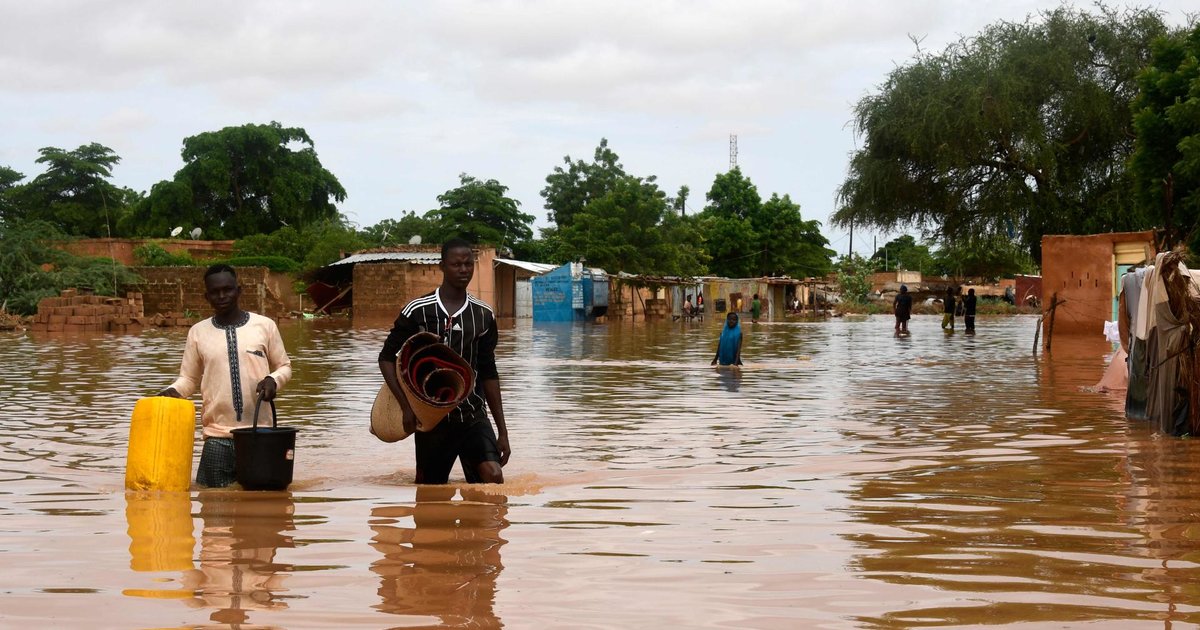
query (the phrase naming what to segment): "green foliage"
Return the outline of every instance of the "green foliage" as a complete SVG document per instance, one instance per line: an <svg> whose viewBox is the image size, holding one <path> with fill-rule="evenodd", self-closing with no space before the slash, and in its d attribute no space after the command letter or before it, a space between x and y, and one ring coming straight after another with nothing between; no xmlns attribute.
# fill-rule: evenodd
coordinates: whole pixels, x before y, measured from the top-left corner
<svg viewBox="0 0 1200 630"><path fill-rule="evenodd" d="M559 229L552 226L540 229L539 238L518 242L513 249L513 257L520 260L550 264L562 264L571 260L571 254L567 252L559 234Z"/></svg>
<svg viewBox="0 0 1200 630"><path fill-rule="evenodd" d="M617 154L608 148L607 140L602 138L593 155L593 162L587 163L582 160L572 161L569 155L564 157L565 168L559 165L546 179L547 185L540 191L549 212L548 218L561 228L571 225L575 217L587 204L604 196L616 188L617 184L629 177L620 163ZM655 178L651 176L648 181L653 182Z"/></svg>
<svg viewBox="0 0 1200 630"><path fill-rule="evenodd" d="M932 273L954 277L974 277L997 278L1019 274L1029 274L1036 273L1037 267L1029 253L1016 242L1000 236L995 237L960 241L948 245L944 245L935 252L932 267Z"/></svg>
<svg viewBox="0 0 1200 630"><path fill-rule="evenodd" d="M507 188L494 179L482 181L463 173L460 177L460 186L444 193L437 198L441 206L427 214L433 225L431 236L434 242L440 242L452 237L459 237L477 245L489 244L499 249L512 249L515 243L533 238L531 226L534 216L519 211L519 202L506 196Z"/></svg>
<svg viewBox="0 0 1200 630"><path fill-rule="evenodd" d="M411 238L415 236L420 236L423 242L431 243L436 242L432 236L434 232L434 223L426 216L418 216L414 211L402 212L400 220L390 219L385 219L374 225L360 230L359 234L368 247L384 247L408 244Z"/></svg>
<svg viewBox="0 0 1200 630"><path fill-rule="evenodd" d="M311 224L298 229L286 226L268 234L253 235L234 242L233 250L236 257L285 257L297 263L301 271L307 272L324 266L341 258L345 254L372 246L340 216L338 219Z"/></svg>
<svg viewBox="0 0 1200 630"><path fill-rule="evenodd" d="M852 304L866 304L869 300L868 296L871 289L870 276L874 269L873 262L855 253L849 255L841 258L836 265L837 283L843 301Z"/></svg>
<svg viewBox="0 0 1200 630"><path fill-rule="evenodd" d="M1135 185L1137 205L1144 214L1155 217L1165 230L1168 247L1181 242L1188 244L1192 252L1200 252L1200 25L1189 33L1163 38L1153 42L1151 62L1138 78L1140 93L1133 106L1137 138L1130 164L1131 177Z"/></svg>
<svg viewBox="0 0 1200 630"><path fill-rule="evenodd" d="M115 296L126 287L141 282L141 278L134 273L127 267L108 258L89 258L72 256L65 263L48 272L56 295L62 290L69 288L90 288L98 295ZM36 303L32 304L36 310Z"/></svg>
<svg viewBox="0 0 1200 630"><path fill-rule="evenodd" d="M560 229L559 236L565 250L572 253L572 259L585 259L588 265L603 268L611 272L619 272L685 275L697 272L702 265L695 255L668 238L685 238L690 235L688 224L673 222L664 230L664 220L668 213L665 196L654 183L627 176L604 196L591 201L575 214L571 225Z"/></svg>
<svg viewBox="0 0 1200 630"><path fill-rule="evenodd" d="M203 133L184 139L182 157L185 164L170 181L158 182L124 225L143 235L166 235L173 226L199 226L211 238L237 238L274 231L285 226L300 228L337 218L338 213L333 201L344 201L346 192L333 174L321 165L310 137L303 128L286 128L276 122L265 125L249 124Z"/></svg>
<svg viewBox="0 0 1200 630"><path fill-rule="evenodd" d="M874 265L874 271L913 270L928 274L935 273L934 257L928 245L918 243L914 237L906 234L898 237L885 244L874 252L870 259Z"/></svg>
<svg viewBox="0 0 1200 630"><path fill-rule="evenodd" d="M1096 15L1063 6L1021 23L1000 22L935 54L919 50L911 62L893 70L878 92L861 99L856 107L855 130L863 139L839 193L840 208L833 217L836 225L887 229L919 228L943 241L1000 235L1018 239L1034 258L1040 260L1040 239L1046 233L1083 233L1144 228L1149 224L1145 214L1130 212L1131 190L1123 165L1132 148L1130 104L1136 92L1135 76L1147 61L1150 41L1167 32L1160 15L1151 9L1131 9L1121 13L1101 7Z"/></svg>
<svg viewBox="0 0 1200 630"><path fill-rule="evenodd" d="M24 179L24 175L8 167L0 166L0 221L15 221L24 218L17 215L17 207L16 193L20 190L19 182Z"/></svg>
<svg viewBox="0 0 1200 630"><path fill-rule="evenodd" d="M655 176L637 177L626 173L606 141L602 139L591 164L564 157L566 168L558 167L546 178L547 186L541 191L556 227L542 231L541 242L521 241L514 246L514 251L525 251L543 261L557 263L584 258L589 265L612 271L675 275L692 275L704 273L707 256L703 248L703 236L696 221L675 215L665 194L658 187ZM687 191L681 190L681 195L686 199Z"/></svg>
<svg viewBox="0 0 1200 630"><path fill-rule="evenodd" d="M245 256L229 258L221 261L219 261L234 267L266 267L272 271L278 272L293 273L301 270L301 264L290 258L282 256Z"/></svg>
<svg viewBox="0 0 1200 630"><path fill-rule="evenodd" d="M700 216L707 249L712 258L710 266L714 274L730 277L786 276L798 277L823 276L831 270L830 259L835 253L827 248L828 242L821 234L819 221L803 221L799 206L786 195L773 194L769 200L763 203L755 185L736 168L728 172L717 175L707 197L709 203Z"/></svg>
<svg viewBox="0 0 1200 630"><path fill-rule="evenodd" d="M9 221L45 221L64 234L88 237L107 237L119 235L118 222L127 213L129 205L138 199L138 195L127 189L120 189L111 183L112 169L121 160L111 149L96 142L68 151L54 147L41 148L36 162L46 166L46 171L26 184L18 185L20 174L7 168L0 172L0 218Z"/></svg>
<svg viewBox="0 0 1200 630"><path fill-rule="evenodd" d="M0 302L7 301L9 311L27 315L35 313L38 301L42 298L56 296L62 289L78 287L92 288L99 295L114 295L122 287L141 280L124 266L109 259L81 258L52 247L49 243L64 239L63 233L48 222L35 220L15 223L0 220Z"/></svg>
<svg viewBox="0 0 1200 630"><path fill-rule="evenodd" d="M771 198L767 200L751 218L751 225L755 232L760 250L758 269L761 275L803 277L822 277L832 270L831 259L836 253L827 247L829 242L820 232L820 222L815 220L803 221L800 211L800 206L792 201L788 195L781 197L773 193Z"/></svg>
<svg viewBox="0 0 1200 630"><path fill-rule="evenodd" d="M156 243L148 243L134 249L133 253L135 261L141 266L156 267L183 266L192 266L197 264L188 253L178 254L169 252Z"/></svg>

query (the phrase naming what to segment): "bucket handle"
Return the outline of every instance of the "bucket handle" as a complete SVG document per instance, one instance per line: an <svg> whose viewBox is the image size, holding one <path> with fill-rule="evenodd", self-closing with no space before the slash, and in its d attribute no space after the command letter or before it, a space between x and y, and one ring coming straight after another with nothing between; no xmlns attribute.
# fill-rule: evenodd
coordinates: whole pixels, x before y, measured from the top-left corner
<svg viewBox="0 0 1200 630"><path fill-rule="evenodd" d="M260 407L264 400L264 399L261 393L256 396L255 410L253 426L254 430L258 428L258 424L257 424ZM272 417L272 428L277 428L277 414L275 405L272 399L267 401L270 406Z"/></svg>

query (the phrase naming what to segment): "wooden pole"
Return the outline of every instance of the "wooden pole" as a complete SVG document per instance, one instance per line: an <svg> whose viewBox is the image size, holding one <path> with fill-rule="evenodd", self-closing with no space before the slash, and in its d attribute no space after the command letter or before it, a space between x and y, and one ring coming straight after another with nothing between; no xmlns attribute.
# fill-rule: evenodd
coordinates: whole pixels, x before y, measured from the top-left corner
<svg viewBox="0 0 1200 630"><path fill-rule="evenodd" d="M1033 341L1033 345L1032 349L1033 355L1037 353L1039 339L1044 317L1040 315L1037 323L1037 327L1035 331L1035 337Z"/></svg>
<svg viewBox="0 0 1200 630"><path fill-rule="evenodd" d="M1052 299L1049 311L1049 320L1045 342L1046 342L1045 348L1047 353L1051 352L1052 337L1054 326L1056 309L1059 304L1056 291L1052 295Z"/></svg>

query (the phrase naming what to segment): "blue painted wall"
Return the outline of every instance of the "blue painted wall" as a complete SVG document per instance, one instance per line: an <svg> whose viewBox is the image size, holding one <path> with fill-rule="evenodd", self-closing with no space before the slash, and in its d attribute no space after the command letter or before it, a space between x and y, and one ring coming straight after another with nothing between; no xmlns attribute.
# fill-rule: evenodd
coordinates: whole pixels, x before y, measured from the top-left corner
<svg viewBox="0 0 1200 630"><path fill-rule="evenodd" d="M534 322L561 322L584 321L607 311L608 300L608 285L607 276L603 274L596 274L576 263L568 263L545 274L531 279Z"/></svg>

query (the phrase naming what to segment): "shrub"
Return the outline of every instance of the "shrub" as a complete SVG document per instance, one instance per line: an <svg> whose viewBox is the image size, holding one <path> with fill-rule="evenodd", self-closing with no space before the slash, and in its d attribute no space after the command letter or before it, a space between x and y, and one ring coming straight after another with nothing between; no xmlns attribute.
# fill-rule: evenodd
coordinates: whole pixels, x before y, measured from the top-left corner
<svg viewBox="0 0 1200 630"><path fill-rule="evenodd" d="M157 267L182 266L193 266L197 264L188 254L174 254L167 251L157 244L149 243L142 246L135 248L133 254L135 259L140 266Z"/></svg>
<svg viewBox="0 0 1200 630"><path fill-rule="evenodd" d="M292 273L301 270L301 264L290 258L283 256L275 256L263 255L261 256L240 256L227 259L220 262L236 267L266 267L272 271Z"/></svg>

